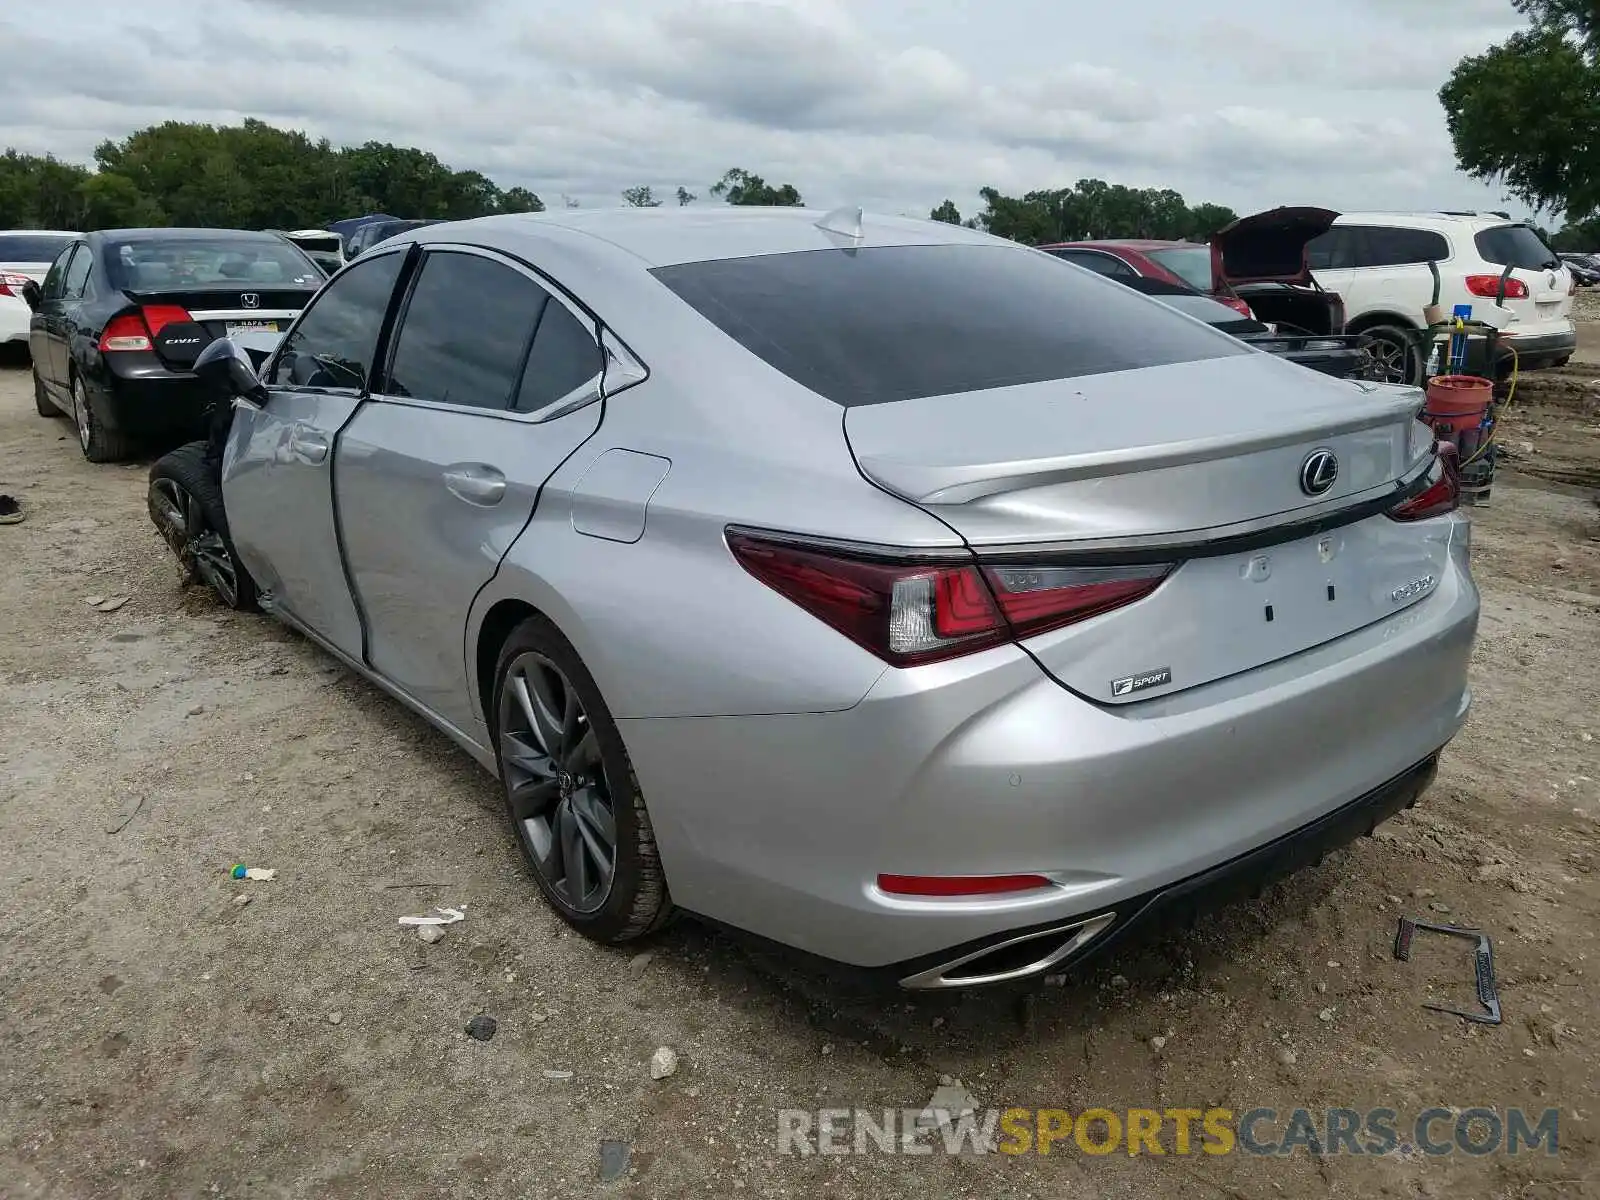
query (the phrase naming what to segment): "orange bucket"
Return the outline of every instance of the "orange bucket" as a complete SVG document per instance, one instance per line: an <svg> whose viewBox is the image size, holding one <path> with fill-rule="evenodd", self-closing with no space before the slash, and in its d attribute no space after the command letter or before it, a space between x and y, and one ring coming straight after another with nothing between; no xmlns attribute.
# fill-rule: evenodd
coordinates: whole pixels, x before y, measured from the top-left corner
<svg viewBox="0 0 1600 1200"><path fill-rule="evenodd" d="M1493 383L1485 378L1463 375L1437 376L1428 382L1426 406L1422 415L1440 433L1447 431L1457 434L1476 429L1481 425L1492 400Z"/></svg>

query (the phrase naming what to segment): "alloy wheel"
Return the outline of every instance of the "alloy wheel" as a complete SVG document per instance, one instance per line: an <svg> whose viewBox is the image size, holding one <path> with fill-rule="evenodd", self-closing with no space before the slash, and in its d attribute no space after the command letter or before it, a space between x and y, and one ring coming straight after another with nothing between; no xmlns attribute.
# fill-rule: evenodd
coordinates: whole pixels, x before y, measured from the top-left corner
<svg viewBox="0 0 1600 1200"><path fill-rule="evenodd" d="M164 538L183 564L197 574L230 607L237 607L239 595L238 568L221 534L208 526L200 501L176 480L162 477L151 484L155 520Z"/></svg>
<svg viewBox="0 0 1600 1200"><path fill-rule="evenodd" d="M74 378L72 385L73 407L73 414L82 449L86 454L89 450L92 438L88 396L81 378Z"/></svg>
<svg viewBox="0 0 1600 1200"><path fill-rule="evenodd" d="M1400 384L1409 383L1412 367L1412 354L1409 346L1396 340L1381 336L1373 339L1368 345L1369 363L1368 377L1373 381Z"/></svg>
<svg viewBox="0 0 1600 1200"><path fill-rule="evenodd" d="M575 913L591 913L599 909L610 895L617 863L617 834L615 812L595 730L570 678L548 658L531 650L512 660L503 684L499 709L499 754L513 822L529 856L547 888Z"/></svg>

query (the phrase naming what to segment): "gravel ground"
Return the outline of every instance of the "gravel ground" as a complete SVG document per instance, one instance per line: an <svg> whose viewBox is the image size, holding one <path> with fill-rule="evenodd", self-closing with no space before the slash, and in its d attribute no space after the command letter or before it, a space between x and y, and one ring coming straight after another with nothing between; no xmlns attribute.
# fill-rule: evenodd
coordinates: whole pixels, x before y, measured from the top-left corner
<svg viewBox="0 0 1600 1200"><path fill-rule="evenodd" d="M492 781L440 736L267 618L232 616L188 590L144 514L145 464L97 468L81 460L66 421L35 416L25 367L0 368L0 489L22 496L29 520L0 530L0 672L6 702L0 752L0 1030L0 1195L69 1197L756 1196L1580 1196L1598 1180L1596 1069L1600 691L1593 664L1600 647L1599 364L1524 379L1505 434L1514 458L1473 520L1484 613L1473 677L1478 706L1424 802L1347 851L1187 933L1172 933L1032 994L908 998L684 921L640 951L606 951L565 932L524 876ZM1559 1107L1561 1153L1553 1157L1087 1155L1065 1143L1053 1155L778 1156L776 1109L924 1106L943 1075L959 1078L981 1106L1310 1108ZM1464 959L1393 962L1389 945L1400 912L1482 926L1494 936L1506 1024L1482 1028L1420 1009L1429 985L1467 978ZM462 908L467 918L430 946L395 921L441 904ZM602 1140L629 1144L622 1178L598 1182ZM677 1072L653 1081L648 1062L661 1045L676 1049ZM271 882L231 881L235 860L277 870ZM477 1013L498 1019L492 1041L463 1033ZM92 597L129 599L112 613L89 606Z"/></svg>

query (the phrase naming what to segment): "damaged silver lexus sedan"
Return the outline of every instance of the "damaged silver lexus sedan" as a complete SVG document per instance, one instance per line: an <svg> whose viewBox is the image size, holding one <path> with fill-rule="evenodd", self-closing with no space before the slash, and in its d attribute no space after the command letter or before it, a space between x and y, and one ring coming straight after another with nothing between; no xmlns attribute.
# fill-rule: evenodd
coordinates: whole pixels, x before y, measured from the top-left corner
<svg viewBox="0 0 1600 1200"><path fill-rule="evenodd" d="M571 926L604 943L638 938L679 909L925 988L991 983L1053 971L1138 927L1254 888L1365 832L1419 795L1468 712L1467 663L1479 614L1454 470L1418 417L1419 391L1332 379L1261 352L1141 294L1028 248L943 223L791 210L561 212L428 226L384 243L334 275L255 375L224 343L201 364L236 395L214 491L158 462L151 509L181 554L209 547L201 573L294 626L443 729L497 775L536 885Z"/></svg>

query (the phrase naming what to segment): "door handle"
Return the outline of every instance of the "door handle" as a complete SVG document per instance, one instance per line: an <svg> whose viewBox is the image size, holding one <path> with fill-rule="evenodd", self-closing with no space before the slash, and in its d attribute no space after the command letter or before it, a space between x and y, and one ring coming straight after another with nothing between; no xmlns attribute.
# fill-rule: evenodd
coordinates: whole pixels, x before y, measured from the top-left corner
<svg viewBox="0 0 1600 1200"><path fill-rule="evenodd" d="M325 435L305 423L296 423L290 431L288 448L292 456L303 463L312 464L319 464L326 459L329 449L329 442Z"/></svg>
<svg viewBox="0 0 1600 1200"><path fill-rule="evenodd" d="M446 488L457 497L471 504L482 506L492 506L502 501L507 489L507 483L504 474L494 467L484 464L457 464L444 469L443 476Z"/></svg>

